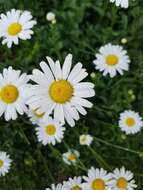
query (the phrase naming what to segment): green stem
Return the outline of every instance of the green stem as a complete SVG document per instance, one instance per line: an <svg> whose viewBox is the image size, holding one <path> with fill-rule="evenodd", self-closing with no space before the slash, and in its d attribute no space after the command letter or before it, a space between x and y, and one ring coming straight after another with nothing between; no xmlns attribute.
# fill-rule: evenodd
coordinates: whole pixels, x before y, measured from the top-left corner
<svg viewBox="0 0 143 190"><path fill-rule="evenodd" d="M55 180L48 166L47 162L45 162L45 158L40 150L39 149L39 154L40 154L45 168L53 184L54 182L55 184Z"/></svg>
<svg viewBox="0 0 143 190"><path fill-rule="evenodd" d="M30 145L30 142L24 132L22 128L22 126L21 128L18 124L18 128L19 126L21 136L24 138L28 145Z"/></svg>
<svg viewBox="0 0 143 190"><path fill-rule="evenodd" d="M88 148L92 153L95 157L100 166L106 168L104 169L112 170L108 163L101 157L99 153L97 153L94 149L89 146L88 147Z"/></svg>
<svg viewBox="0 0 143 190"><path fill-rule="evenodd" d="M141 154L143 154L143 152L132 150L134 149L131 149L117 145L110 143L104 140L97 137L94 137L95 140L104 144L108 146L110 146L114 148L115 148L128 152L140 155Z"/></svg>

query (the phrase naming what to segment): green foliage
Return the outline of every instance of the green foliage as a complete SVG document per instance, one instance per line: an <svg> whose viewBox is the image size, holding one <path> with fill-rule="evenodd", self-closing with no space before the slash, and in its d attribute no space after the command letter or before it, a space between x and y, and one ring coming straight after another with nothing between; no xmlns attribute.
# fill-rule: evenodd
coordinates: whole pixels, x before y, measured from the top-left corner
<svg viewBox="0 0 143 190"><path fill-rule="evenodd" d="M38 143L35 133L35 127L28 120L26 116L20 117L15 121L5 122L3 118L0 119L0 149L9 153L13 161L12 167L9 173L4 177L0 177L0 190L41 190L53 183L61 182L70 176L86 174L86 169L92 166L99 167L103 167L109 170L123 165L128 169L133 171L138 185L138 190L143 190L143 133L142 131L135 135L126 136L118 129L118 123L119 113L127 109L132 109L143 115L143 0L130 1L130 5L129 10L118 8L113 4L109 3L109 0L30 0L0 0L0 11L4 13L12 8L27 10L31 11L38 24L34 28L34 34L31 40L25 41L20 41L19 45L15 46L11 49L1 45L0 52L0 70L11 64L15 69L20 69L24 72L31 73L32 69L39 66L39 61L44 60L47 55L59 60L62 62L67 53L73 53L75 62L81 61L89 73L94 72L96 74L94 79L89 76L88 80L95 82L96 96L91 100L94 104L93 108L88 111L88 115L81 118L73 129L68 126L65 137L63 142L54 147L50 146L45 147ZM112 79L108 77L103 77L101 73L95 71L93 63L94 55L102 45L111 42L114 44L121 44L121 39L125 37L129 40L125 46L132 61L130 65L130 70L122 76L118 76ZM68 166L63 163L61 158L61 154L66 151L68 147L76 149L81 152L81 160L84 166L79 163L77 166ZM96 137L92 146L95 152L91 152L90 148L79 146L79 134L88 132ZM53 11L56 15L57 24L50 24L46 19L46 12ZM132 95L131 90L133 91L134 95Z"/></svg>

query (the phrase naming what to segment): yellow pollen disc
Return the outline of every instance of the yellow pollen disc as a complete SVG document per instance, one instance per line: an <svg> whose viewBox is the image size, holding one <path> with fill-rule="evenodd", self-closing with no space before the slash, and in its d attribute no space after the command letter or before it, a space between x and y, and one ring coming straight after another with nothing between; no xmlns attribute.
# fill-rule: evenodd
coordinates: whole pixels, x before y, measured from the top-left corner
<svg viewBox="0 0 143 190"><path fill-rule="evenodd" d="M130 117L131 118L127 118L126 120L126 124L129 126L127 127L133 127L134 126L136 122L135 123L135 119Z"/></svg>
<svg viewBox="0 0 143 190"><path fill-rule="evenodd" d="M71 83L65 80L60 80L58 81L54 81L51 85L49 90L49 94L53 101L60 104L63 104L70 100L73 94L73 86L70 84Z"/></svg>
<svg viewBox="0 0 143 190"><path fill-rule="evenodd" d="M45 131L47 134L48 135L53 136L56 132L56 128L53 124L49 124L51 125L46 126Z"/></svg>
<svg viewBox="0 0 143 190"><path fill-rule="evenodd" d="M22 25L18 23L13 23L9 25L8 30L8 34L12 36L14 36L21 32L22 29Z"/></svg>
<svg viewBox="0 0 143 190"><path fill-rule="evenodd" d="M115 55L111 54L107 56L106 59L106 64L110 65L108 66L113 66L117 64L118 64L119 58Z"/></svg>
<svg viewBox="0 0 143 190"><path fill-rule="evenodd" d="M70 189L71 190L83 190L78 186L76 186Z"/></svg>
<svg viewBox="0 0 143 190"><path fill-rule="evenodd" d="M0 168L3 166L4 162L3 160L0 160Z"/></svg>
<svg viewBox="0 0 143 190"><path fill-rule="evenodd" d="M105 182L101 179L96 179L92 182L92 186L91 184L92 187L92 190L105 190Z"/></svg>
<svg viewBox="0 0 143 190"><path fill-rule="evenodd" d="M42 118L44 115L44 113L40 113L40 114L36 112L38 111L34 110L33 111L34 115L38 118Z"/></svg>
<svg viewBox="0 0 143 190"><path fill-rule="evenodd" d="M117 187L119 187L121 189L126 189L128 184L128 182L125 178L121 177L117 180Z"/></svg>
<svg viewBox="0 0 143 190"><path fill-rule="evenodd" d="M17 99L19 95L19 92L16 86L10 84L8 85L7 85L1 88L0 91L0 99L4 102L8 104L14 103Z"/></svg>
<svg viewBox="0 0 143 190"><path fill-rule="evenodd" d="M75 161L77 159L76 155L72 153L73 154L71 154L68 156L68 160L73 161Z"/></svg>

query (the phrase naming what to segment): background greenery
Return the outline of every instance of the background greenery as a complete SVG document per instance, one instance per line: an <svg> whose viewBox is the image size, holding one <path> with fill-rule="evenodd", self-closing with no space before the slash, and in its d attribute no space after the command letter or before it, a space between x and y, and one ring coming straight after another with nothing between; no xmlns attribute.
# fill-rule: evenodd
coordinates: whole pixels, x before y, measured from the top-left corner
<svg viewBox="0 0 143 190"><path fill-rule="evenodd" d="M108 0L27 0L0 0L0 12L4 13L12 8L24 10L30 10L38 23L34 28L35 33L31 41L20 41L19 45L9 49L5 46L1 45L0 52L0 70L2 71L4 67L11 65L16 69L20 69L24 72L31 73L32 69L38 66L40 61L44 59L46 55L53 57L54 59L58 59L62 62L67 53L72 53L74 56L74 63L81 61L89 73L95 72L95 79L90 77L87 79L95 83L96 95L91 101L94 103L94 107L88 111L87 117L82 117L73 129L68 126L65 137L63 142L54 147L50 146L45 147L38 143L35 134L35 126L31 125L26 116L20 117L15 121L5 122L3 118L0 119L0 150L8 152L13 160L12 168L8 174L4 177L0 177L0 190L41 190L53 183L61 182L70 176L86 174L86 170L92 166L97 167L103 167L109 170L123 165L128 169L133 171L138 185L138 190L143 190L143 131L131 136L126 136L118 129L118 123L119 113L127 109L132 109L138 112L143 116L143 0L130 1L130 6L127 10L115 7L114 4L110 4ZM94 70L94 66L92 62L95 54L101 45L110 42L114 44L121 44L121 39L125 37L129 40L125 46L132 61L130 65L130 71L125 73L123 76L118 76L112 79L108 77L103 77L102 74ZM65 165L61 159L61 153L67 151L68 147L79 150L81 154L81 162L75 167ZM95 138L92 149L79 145L79 134L89 133L95 136ZM50 24L46 19L46 12L52 11L56 14L57 24Z"/></svg>

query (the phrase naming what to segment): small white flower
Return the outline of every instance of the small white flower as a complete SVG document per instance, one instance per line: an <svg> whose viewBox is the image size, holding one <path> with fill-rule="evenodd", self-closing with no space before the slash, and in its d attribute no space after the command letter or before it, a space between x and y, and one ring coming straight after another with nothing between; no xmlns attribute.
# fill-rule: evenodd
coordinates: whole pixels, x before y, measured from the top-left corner
<svg viewBox="0 0 143 190"><path fill-rule="evenodd" d="M93 140L93 137L90 135L88 134L86 135L82 134L84 135L80 135L79 142L80 140L80 145L86 145L90 146Z"/></svg>
<svg viewBox="0 0 143 190"><path fill-rule="evenodd" d="M64 182L63 185L63 190L82 190L82 179L79 175L79 177L69 178L68 181Z"/></svg>
<svg viewBox="0 0 143 190"><path fill-rule="evenodd" d="M113 45L109 43L103 46L99 49L99 53L95 54L96 58L93 62L95 64L95 68L101 72L103 72L104 77L105 76L109 73L110 77L115 77L117 74L117 72L122 75L123 75L123 71L128 71L129 67L130 60L128 54L127 56L127 51L122 48L124 47L117 45Z"/></svg>
<svg viewBox="0 0 143 190"><path fill-rule="evenodd" d="M129 0L110 0L110 2L114 3L115 1L116 6L121 6L123 8L128 8L129 4Z"/></svg>
<svg viewBox="0 0 143 190"><path fill-rule="evenodd" d="M6 152L0 151L0 176L4 176L7 172L8 174L11 164L12 160L10 159L8 154Z"/></svg>
<svg viewBox="0 0 143 190"><path fill-rule="evenodd" d="M12 10L7 12L5 16L5 14L1 14L0 17L0 37L4 37L3 38L2 44L7 44L7 45L10 49L13 43L16 45L19 43L19 38L23 40L31 39L31 35L33 34L33 31L31 30L36 23L36 21L32 20L32 16L30 12L28 11L23 11L12 9Z"/></svg>
<svg viewBox="0 0 143 190"><path fill-rule="evenodd" d="M135 184L135 180L132 178L134 177L132 172L131 172L127 170L126 171L124 167L123 167L120 169L117 168L113 171L112 178L110 181L110 189L115 190L133 190L138 186Z"/></svg>
<svg viewBox="0 0 143 190"><path fill-rule="evenodd" d="M86 112L85 108L92 108L92 103L85 99L95 96L94 84L89 82L80 82L88 75L85 69L82 68L82 63L77 63L71 71L72 61L72 55L70 54L66 56L62 69L59 61L54 62L49 56L47 58L49 65L43 61L40 64L42 71L35 69L33 70L33 74L30 78L37 84L32 86L32 93L30 98L27 103L32 110L36 110L45 113L44 117L48 117L48 115L53 114L54 118L58 120L64 124L66 120L70 126L74 126L76 121L80 119L79 113L86 116Z"/></svg>
<svg viewBox="0 0 143 190"><path fill-rule="evenodd" d="M54 13L52 12L48 12L46 16L46 19L51 22L56 20L56 17Z"/></svg>
<svg viewBox="0 0 143 190"><path fill-rule="evenodd" d="M109 188L109 181L111 176L109 176L111 175L107 173L107 171L101 168L102 169L96 169L93 167L92 166L90 170L88 170L88 176L84 176L83 179L87 182L83 183L83 190L111 190L111 188Z"/></svg>
<svg viewBox="0 0 143 190"><path fill-rule="evenodd" d="M50 117L46 118L46 117L44 118L39 120L38 125L40 125L36 128L36 132L38 139L39 142L43 142L41 143L44 145L50 144L55 145L57 141L58 142L60 143L64 136L64 133L65 129L60 122L54 119L53 119Z"/></svg>
<svg viewBox="0 0 143 190"><path fill-rule="evenodd" d="M119 122L119 126L121 130L125 132L127 134L134 134L140 131L143 125L142 119L137 112L131 111L132 110L128 110L124 111L124 112L120 114Z"/></svg>
<svg viewBox="0 0 143 190"><path fill-rule="evenodd" d="M128 42L127 38L122 38L121 41L122 44L126 44Z"/></svg>
<svg viewBox="0 0 143 190"><path fill-rule="evenodd" d="M6 68L4 69L2 74L0 74L0 115L1 117L3 113L6 121L7 121L11 119L14 120L17 118L17 112L21 115L22 115L27 112L28 109L27 108L25 104L28 98L28 93L27 91L29 86L27 82L29 81L29 78L27 74L25 73L21 74L21 71L12 69L12 67L8 67L8 69Z"/></svg>
<svg viewBox="0 0 143 190"><path fill-rule="evenodd" d="M29 109L27 114L30 119L30 120L32 123L33 124L38 124L40 119L43 118L44 114L45 113L39 113L35 110L31 110Z"/></svg>
<svg viewBox="0 0 143 190"><path fill-rule="evenodd" d="M77 160L78 161L80 154L77 150L71 149L69 151L63 154L63 159L65 163L69 165L74 164L76 164Z"/></svg>
<svg viewBox="0 0 143 190"><path fill-rule="evenodd" d="M62 184L58 184L56 185L52 184L50 188L46 188L45 190L63 190Z"/></svg>

